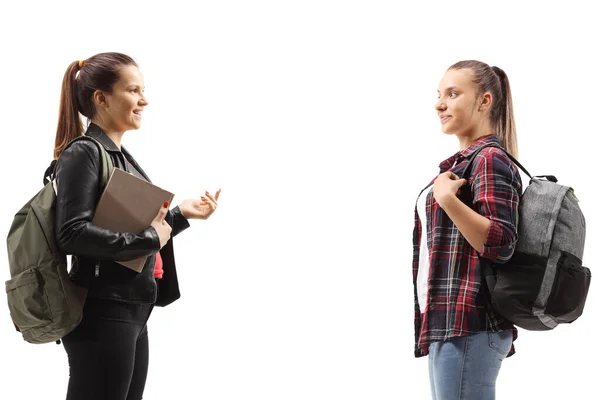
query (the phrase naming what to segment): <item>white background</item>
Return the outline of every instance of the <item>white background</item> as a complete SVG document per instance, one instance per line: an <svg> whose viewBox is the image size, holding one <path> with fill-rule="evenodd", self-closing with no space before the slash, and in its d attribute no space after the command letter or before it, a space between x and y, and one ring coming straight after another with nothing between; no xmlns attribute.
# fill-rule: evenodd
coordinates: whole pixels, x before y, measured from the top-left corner
<svg viewBox="0 0 600 400"><path fill-rule="evenodd" d="M104 51L122 51L137 59L144 73L149 101L141 130L125 134L124 143L156 183L176 193L176 201L223 187L219 210L209 221L197 221L175 241L182 299L165 309L156 309L150 321L151 359L145 399L429 399L427 360L413 358L413 293L411 276L413 209L417 193L436 173L438 163L458 150L457 139L442 134L434 109L439 80L448 66L461 59L478 59L503 68L511 80L522 163L534 174L553 174L575 188L588 223L584 263L597 272L600 217L597 204L598 108L600 62L597 57L598 19L587 2L521 2L450 1L400 5L400 1L200 1L193 5L173 0L165 2L30 2L0 6L2 185L0 228L5 239L14 214L41 186L43 172L51 162L62 77L69 63ZM598 282L593 280L584 315L576 322L549 332L520 332L515 356L505 361L496 386L499 399L593 399L598 387ZM5 300L0 307L0 397L64 399L68 377L67 357L61 345L29 345L13 330ZM1 246L0 265L4 280L9 278L5 246Z"/></svg>

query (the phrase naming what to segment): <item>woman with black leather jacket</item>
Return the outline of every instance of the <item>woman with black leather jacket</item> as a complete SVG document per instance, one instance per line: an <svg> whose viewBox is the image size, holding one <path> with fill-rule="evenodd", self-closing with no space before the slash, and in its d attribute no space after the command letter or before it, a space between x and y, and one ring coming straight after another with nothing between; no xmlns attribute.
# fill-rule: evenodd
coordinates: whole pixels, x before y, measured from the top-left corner
<svg viewBox="0 0 600 400"><path fill-rule="evenodd" d="M128 151L120 145L123 135L128 130L139 129L144 108L149 104L144 93L143 76L134 60L126 55L118 53L100 53L86 60L71 63L64 76L55 146L54 174L57 191L55 226L59 250L72 256L71 278L75 283L88 289L82 322L62 340L69 358L70 372L67 400L92 399L129 400L142 399L148 367L148 341L147 322L154 305L165 306L180 298L171 238L189 227L188 219L207 219L216 210L220 189L214 195L207 192L200 199L188 199L170 210L165 202L150 226L142 232L115 232L98 227L91 222L100 193L101 150L91 141L78 141L68 146L69 142L83 133L79 113L88 118L89 124L85 134L97 140L109 154L115 166L148 181L148 177ZM148 256L140 274L114 261L135 259Z"/></svg>

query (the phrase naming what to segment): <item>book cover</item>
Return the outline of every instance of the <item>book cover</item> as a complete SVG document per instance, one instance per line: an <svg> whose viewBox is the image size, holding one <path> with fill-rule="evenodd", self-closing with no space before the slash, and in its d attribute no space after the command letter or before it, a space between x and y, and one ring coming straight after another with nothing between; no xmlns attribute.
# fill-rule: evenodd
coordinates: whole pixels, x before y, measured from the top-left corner
<svg viewBox="0 0 600 400"><path fill-rule="evenodd" d="M102 228L118 232L140 233L149 227L165 201L172 202L174 194L118 168L114 168L98 203L92 223ZM120 264L137 272L141 272L147 257L141 257L135 260L125 261L115 261Z"/></svg>

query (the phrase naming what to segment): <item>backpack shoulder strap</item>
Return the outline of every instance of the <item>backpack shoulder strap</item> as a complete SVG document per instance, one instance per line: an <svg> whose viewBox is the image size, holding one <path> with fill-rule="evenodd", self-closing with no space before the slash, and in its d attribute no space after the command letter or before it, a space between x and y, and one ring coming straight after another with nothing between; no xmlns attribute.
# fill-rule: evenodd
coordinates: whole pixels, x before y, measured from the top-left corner
<svg viewBox="0 0 600 400"><path fill-rule="evenodd" d="M101 174L100 185L103 189L106 185L114 168L114 165L110 156L101 143L97 140L90 136L81 135L77 137L70 142L65 148L65 149L75 142L79 140L86 140L94 142L98 146L101 158Z"/></svg>
<svg viewBox="0 0 600 400"><path fill-rule="evenodd" d="M56 166L57 160L53 160L50 165L46 170L44 174L43 182L43 186L50 182L54 179L54 174Z"/></svg>
<svg viewBox="0 0 600 400"><path fill-rule="evenodd" d="M533 179L532 175L527 171L523 165L519 163L516 159L503 148L495 143L491 143L479 149L470 156L467 166L465 168L461 177L468 180L470 177L472 165L477 155L484 149L490 147L494 147L499 149L503 151L516 166L520 169L531 179ZM556 182L557 180L554 176L548 175L544 175L535 177L543 177L551 181Z"/></svg>

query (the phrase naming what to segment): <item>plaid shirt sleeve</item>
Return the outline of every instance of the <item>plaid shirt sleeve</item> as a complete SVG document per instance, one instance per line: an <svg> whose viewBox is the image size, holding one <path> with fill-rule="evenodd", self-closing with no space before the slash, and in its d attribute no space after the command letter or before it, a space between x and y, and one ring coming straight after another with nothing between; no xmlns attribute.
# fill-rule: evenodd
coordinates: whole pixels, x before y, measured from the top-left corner
<svg viewBox="0 0 600 400"><path fill-rule="evenodd" d="M521 188L521 182L518 170L502 150L495 148L486 148L479 153L473 163L471 188L473 195L473 201L477 211L482 215L489 219L491 223L481 256L497 263L507 262L513 254L517 238L517 217Z"/></svg>

